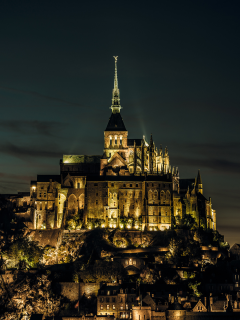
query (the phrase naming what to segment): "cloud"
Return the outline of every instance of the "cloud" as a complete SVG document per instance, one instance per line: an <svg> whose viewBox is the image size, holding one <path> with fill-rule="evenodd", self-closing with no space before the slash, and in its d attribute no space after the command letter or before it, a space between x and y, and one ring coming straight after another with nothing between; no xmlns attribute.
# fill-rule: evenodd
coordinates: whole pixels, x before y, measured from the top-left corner
<svg viewBox="0 0 240 320"><path fill-rule="evenodd" d="M58 150L57 146L51 147L53 146L43 146L39 147L35 146L19 146L12 143L4 143L0 148L0 152L9 155L22 159L25 159L31 157L38 157L45 158L43 157L50 158L60 158L62 155L62 151Z"/></svg>
<svg viewBox="0 0 240 320"><path fill-rule="evenodd" d="M214 171L223 173L240 174L240 162L235 162L223 159L215 158L193 158L189 156L183 157L174 155L170 157L171 162L177 164L179 168L179 166L190 166L200 168L204 167L212 169Z"/></svg>
<svg viewBox="0 0 240 320"><path fill-rule="evenodd" d="M0 86L0 90L16 93L22 94L29 95L44 99L48 100L62 103L73 106L82 107L83 107L82 104L77 103L68 101L66 100L54 97L53 97L36 92L32 91L23 90L15 89L13 88Z"/></svg>
<svg viewBox="0 0 240 320"><path fill-rule="evenodd" d="M0 130L4 129L8 131L24 134L38 134L48 136L56 136L56 132L57 133L63 128L63 123L58 122L54 121L49 121L27 120L0 120ZM65 127L67 125L65 124L64 124Z"/></svg>

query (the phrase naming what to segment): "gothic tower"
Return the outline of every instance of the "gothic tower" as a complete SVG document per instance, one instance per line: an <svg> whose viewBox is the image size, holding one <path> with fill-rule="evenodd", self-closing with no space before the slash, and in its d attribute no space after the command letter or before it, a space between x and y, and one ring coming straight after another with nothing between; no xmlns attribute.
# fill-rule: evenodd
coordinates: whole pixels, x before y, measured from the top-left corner
<svg viewBox="0 0 240 320"><path fill-rule="evenodd" d="M112 112L108 122L108 124L104 132L104 154L106 158L107 158L109 162L116 152L124 159L126 159L128 130L127 132L122 118L120 112L121 107L120 102L120 94L118 86L117 67L117 56L115 56L115 69L114 82L114 86L112 94L112 104L111 106Z"/></svg>

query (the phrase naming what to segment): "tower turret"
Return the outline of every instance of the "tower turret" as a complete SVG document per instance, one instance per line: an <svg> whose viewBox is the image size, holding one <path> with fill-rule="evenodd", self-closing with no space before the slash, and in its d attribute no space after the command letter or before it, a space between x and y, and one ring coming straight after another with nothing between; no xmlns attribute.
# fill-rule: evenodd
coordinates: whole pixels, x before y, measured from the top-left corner
<svg viewBox="0 0 240 320"><path fill-rule="evenodd" d="M166 146L165 150L164 159L164 173L168 173L170 163L169 159L168 150Z"/></svg>

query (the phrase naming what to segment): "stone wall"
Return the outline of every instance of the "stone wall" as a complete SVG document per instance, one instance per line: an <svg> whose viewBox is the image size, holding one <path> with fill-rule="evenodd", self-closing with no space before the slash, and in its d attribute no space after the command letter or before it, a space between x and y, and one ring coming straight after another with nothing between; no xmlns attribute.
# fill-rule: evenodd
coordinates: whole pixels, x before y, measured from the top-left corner
<svg viewBox="0 0 240 320"><path fill-rule="evenodd" d="M87 296L97 296L100 285L99 283L84 283L64 282L60 282L55 285L55 289L60 290L60 293L71 301L76 301L81 298L84 294Z"/></svg>

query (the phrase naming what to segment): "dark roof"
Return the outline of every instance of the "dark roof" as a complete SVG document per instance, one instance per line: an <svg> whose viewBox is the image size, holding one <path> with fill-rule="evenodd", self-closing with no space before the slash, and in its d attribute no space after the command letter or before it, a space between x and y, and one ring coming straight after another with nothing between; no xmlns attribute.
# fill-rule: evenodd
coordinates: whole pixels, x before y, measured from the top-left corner
<svg viewBox="0 0 240 320"><path fill-rule="evenodd" d="M168 310L184 310L182 305L178 302L173 302L175 303L170 304L168 308Z"/></svg>
<svg viewBox="0 0 240 320"><path fill-rule="evenodd" d="M202 194L198 192L197 194L197 198L200 200L204 200L203 201L207 200Z"/></svg>
<svg viewBox="0 0 240 320"><path fill-rule="evenodd" d="M130 146L134 146L134 140L136 144L136 146L141 146L142 139L127 139L127 145Z"/></svg>
<svg viewBox="0 0 240 320"><path fill-rule="evenodd" d="M50 180L51 178L53 182L55 181L61 183L61 176L59 175L37 175L37 182L49 182Z"/></svg>
<svg viewBox="0 0 240 320"><path fill-rule="evenodd" d="M112 113L107 126L105 130L106 131L127 131L124 124L123 120L120 113L118 112L114 113Z"/></svg>

